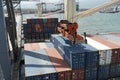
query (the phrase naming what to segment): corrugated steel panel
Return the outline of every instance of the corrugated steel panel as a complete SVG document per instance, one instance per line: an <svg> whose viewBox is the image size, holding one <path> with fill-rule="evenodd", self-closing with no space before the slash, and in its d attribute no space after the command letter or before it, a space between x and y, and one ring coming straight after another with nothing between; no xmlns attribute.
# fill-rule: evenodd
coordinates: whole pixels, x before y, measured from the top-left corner
<svg viewBox="0 0 120 80"><path fill-rule="evenodd" d="M56 72L56 71L48 56L45 50L32 50L34 51L25 50L25 76L41 75L43 74L52 73Z"/></svg>
<svg viewBox="0 0 120 80"><path fill-rule="evenodd" d="M64 71L71 70L71 69L68 65L64 60L62 57L55 48L48 48L50 49L46 49L46 51L51 60L51 61L55 68L57 72Z"/></svg>
<svg viewBox="0 0 120 80"><path fill-rule="evenodd" d="M72 70L72 80L85 80L85 70L86 69L82 68L77 70Z"/></svg>
<svg viewBox="0 0 120 80"><path fill-rule="evenodd" d="M103 44L95 40L90 37L86 37L87 41L88 44L94 47L99 50L103 50L112 49Z"/></svg>
<svg viewBox="0 0 120 80"><path fill-rule="evenodd" d="M118 33L109 33L115 36L120 37L120 34Z"/></svg>
<svg viewBox="0 0 120 80"><path fill-rule="evenodd" d="M105 34L107 35L100 35L103 37L107 39L111 39L115 40L120 41L120 37L110 34Z"/></svg>
<svg viewBox="0 0 120 80"><path fill-rule="evenodd" d="M120 80L120 77L114 77L116 78L111 78L107 80Z"/></svg>
<svg viewBox="0 0 120 80"><path fill-rule="evenodd" d="M38 43L40 48L43 49L49 48L53 48L54 47L53 43L49 42L40 42L42 43Z"/></svg>
<svg viewBox="0 0 120 80"><path fill-rule="evenodd" d="M120 49L113 49L112 52L112 58L111 63L116 63L120 62Z"/></svg>
<svg viewBox="0 0 120 80"><path fill-rule="evenodd" d="M120 63L115 63L117 64L111 64L110 69L110 77L119 77L120 75Z"/></svg>
<svg viewBox="0 0 120 80"><path fill-rule="evenodd" d="M31 43L32 49L33 50L39 50L40 48L40 47L38 43Z"/></svg>
<svg viewBox="0 0 120 80"><path fill-rule="evenodd" d="M94 36L96 35L92 36L94 35L89 35L88 37L96 41L109 47L113 49L118 48L120 47L120 46L117 45L107 41L108 40L101 38L103 37Z"/></svg>
<svg viewBox="0 0 120 80"><path fill-rule="evenodd" d="M86 44L80 43L82 44L79 44L70 48L66 49L67 52L65 53L68 54L68 58L70 54L70 58L73 60L74 59L79 61L78 64L79 62L78 66L79 64L79 68L86 66L84 65L89 66L94 66L98 65L99 61L98 59L99 57L98 51L94 48ZM76 57L75 58L71 56L75 55ZM74 63L74 61L71 62Z"/></svg>
<svg viewBox="0 0 120 80"><path fill-rule="evenodd" d="M57 75L58 79L56 80L71 80L72 75L71 77L72 73L71 70L69 71L58 72L58 77Z"/></svg>
<svg viewBox="0 0 120 80"><path fill-rule="evenodd" d="M105 39L105 40L114 44L120 46L120 44L117 43L120 42L120 37L114 36L116 35L109 34L105 34L103 35L99 35L98 37Z"/></svg>
<svg viewBox="0 0 120 80"><path fill-rule="evenodd" d="M72 45L72 41L71 41L66 37L64 37L62 36L66 44Z"/></svg>
<svg viewBox="0 0 120 80"><path fill-rule="evenodd" d="M52 34L50 40L53 44L54 42L54 38L60 35L58 34Z"/></svg>
<svg viewBox="0 0 120 80"><path fill-rule="evenodd" d="M28 51L32 50L31 44L30 43L26 43L25 45L24 43L24 50L30 50Z"/></svg>
<svg viewBox="0 0 120 80"><path fill-rule="evenodd" d="M54 47L53 43L49 42L44 43L46 44L47 48L53 48Z"/></svg>
<svg viewBox="0 0 120 80"><path fill-rule="evenodd" d="M42 80L57 80L57 73L50 73L52 74L48 74L42 75Z"/></svg>
<svg viewBox="0 0 120 80"><path fill-rule="evenodd" d="M46 49L47 47L45 43L44 42L40 42L42 43L39 43L40 48L42 49Z"/></svg>
<svg viewBox="0 0 120 80"><path fill-rule="evenodd" d="M114 43L111 41L110 43L109 41L106 41L109 40L110 38L109 39L106 39L102 37L94 36L94 40L97 40L99 42L109 47L112 49L112 60L111 61L112 63L120 62L119 56L120 58L119 49L120 49L120 45L117 44L114 44L115 42ZM107 35L107 37L111 37L111 35ZM97 39L97 38L99 38ZM111 38L112 39L112 38ZM114 39L115 39L115 38ZM117 39L118 39L118 38ZM98 40L99 39L99 40Z"/></svg>
<svg viewBox="0 0 120 80"><path fill-rule="evenodd" d="M52 38L54 42L53 43L55 47L62 56L67 62L71 67L71 68L76 69L77 69L81 68L85 66L85 62L86 64L86 66L94 66L98 65L99 61L98 59L99 57L98 50L87 44L80 43L80 44L75 45L71 46L68 44L66 44L65 40L60 36L52 36L55 38ZM86 63L85 60L86 59ZM85 57L86 55L86 58Z"/></svg>
<svg viewBox="0 0 120 80"><path fill-rule="evenodd" d="M43 41L43 39L49 39L51 35L51 34L56 33L56 28L58 25L58 20L59 19L55 18L50 19L50 18L39 19L35 18L37 19L27 19L27 21L28 23L23 25L24 29L25 37L25 41L28 42L32 42ZM44 36L41 36L42 35Z"/></svg>
<svg viewBox="0 0 120 80"><path fill-rule="evenodd" d="M85 63L86 61L86 67L92 66L96 66L99 65L99 56L98 51L93 51L89 52L85 52L86 54L86 56L85 61L86 59Z"/></svg>
<svg viewBox="0 0 120 80"><path fill-rule="evenodd" d="M57 80L57 73L51 73L49 74L39 75L26 77L26 79L24 80Z"/></svg>
<svg viewBox="0 0 120 80"><path fill-rule="evenodd" d="M120 46L120 44L118 44L120 41L120 37L114 36L116 35L108 34L106 35L102 35L102 38L104 38L108 41L115 44L116 45ZM110 63L115 63L120 62L120 48L115 48L117 49L113 49L112 52L112 62Z"/></svg>
<svg viewBox="0 0 120 80"><path fill-rule="evenodd" d="M88 44L89 44L95 48L99 50L99 56L100 54L99 60L99 64L102 65L110 64L111 62L111 58L112 52L111 48L107 47L106 45L102 44L99 42L98 42L95 40L91 38L87 37L87 40Z"/></svg>
<svg viewBox="0 0 120 80"><path fill-rule="evenodd" d="M42 80L42 76L28 76L30 77L26 77L25 80Z"/></svg>
<svg viewBox="0 0 120 80"><path fill-rule="evenodd" d="M69 71L65 71L65 80L71 80L72 75L72 71L71 70Z"/></svg>
<svg viewBox="0 0 120 80"><path fill-rule="evenodd" d="M85 80L97 80L97 67L87 67L85 71Z"/></svg>
<svg viewBox="0 0 120 80"><path fill-rule="evenodd" d="M108 65L101 65L103 66L99 66L98 73L98 80L107 80L109 77L109 72L110 66Z"/></svg>

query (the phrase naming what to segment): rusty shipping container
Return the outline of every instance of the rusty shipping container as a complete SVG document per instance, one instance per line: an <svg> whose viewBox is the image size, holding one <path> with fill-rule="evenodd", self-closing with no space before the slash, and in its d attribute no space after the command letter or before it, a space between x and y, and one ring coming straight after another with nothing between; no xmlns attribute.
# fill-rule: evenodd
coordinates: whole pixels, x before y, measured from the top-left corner
<svg viewBox="0 0 120 80"><path fill-rule="evenodd" d="M72 80L85 80L85 69L84 68L80 68L82 69L72 70Z"/></svg>

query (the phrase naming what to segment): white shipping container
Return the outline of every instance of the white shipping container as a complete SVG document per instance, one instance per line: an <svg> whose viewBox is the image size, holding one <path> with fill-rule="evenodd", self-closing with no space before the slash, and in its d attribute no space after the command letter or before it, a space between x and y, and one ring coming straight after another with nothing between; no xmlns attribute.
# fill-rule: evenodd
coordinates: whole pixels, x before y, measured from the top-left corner
<svg viewBox="0 0 120 80"><path fill-rule="evenodd" d="M99 65L106 65L111 63L111 59L112 51L110 47L105 46L105 45L98 42L88 37L85 39L87 39L87 43L95 48L99 50Z"/></svg>
<svg viewBox="0 0 120 80"><path fill-rule="evenodd" d="M100 57L100 63L99 61L100 65L109 64L111 63L111 58L112 50L108 49L110 50L101 50L99 51Z"/></svg>

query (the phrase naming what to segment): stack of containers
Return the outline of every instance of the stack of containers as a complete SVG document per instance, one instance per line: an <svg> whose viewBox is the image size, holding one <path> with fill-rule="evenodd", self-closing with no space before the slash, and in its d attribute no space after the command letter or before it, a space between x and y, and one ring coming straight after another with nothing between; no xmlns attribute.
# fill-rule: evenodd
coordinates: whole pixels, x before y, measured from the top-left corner
<svg viewBox="0 0 120 80"><path fill-rule="evenodd" d="M54 67L47 54L45 50L44 49L40 49L39 46L39 44L32 44L28 43L30 44L25 44L25 52L24 50L25 56L25 75L26 77L30 77L31 78L30 76L38 75L42 75L43 76L34 77L37 78L43 78L41 79L47 78L46 76L49 76L47 77L49 78L53 78L55 76L50 74L52 73L56 73L56 71ZM32 78L34 78L33 76Z"/></svg>
<svg viewBox="0 0 120 80"><path fill-rule="evenodd" d="M31 40L31 26L27 24L23 24L24 31L23 32L25 38L27 38L27 40Z"/></svg>
<svg viewBox="0 0 120 80"><path fill-rule="evenodd" d="M38 44L40 43L28 43L23 46L25 46L24 51L25 49L24 53L25 51L25 72L26 80L62 80L60 79L67 80L76 80L74 79L72 79L72 71L71 69L67 64L62 57L57 51L55 48L51 48L41 49L40 45ZM84 80L83 78L82 80ZM78 77L77 79L78 80Z"/></svg>
<svg viewBox="0 0 120 80"><path fill-rule="evenodd" d="M62 57L55 48L50 48L46 49L46 51L51 61L54 66L56 71L58 74L58 79L56 80L62 80L60 79L66 80L70 80L71 78L72 73L71 69L68 65L64 60Z"/></svg>
<svg viewBox="0 0 120 80"><path fill-rule="evenodd" d="M111 51L111 57L110 66L109 73L109 77L119 77L120 75L120 62L119 64L120 60L120 45L118 44L120 41L120 37L118 37L114 35L108 34L104 34L104 35L90 36L88 37L92 39L93 39L93 40L98 42L110 48L111 49L110 53Z"/></svg>
<svg viewBox="0 0 120 80"><path fill-rule="evenodd" d="M112 52L110 48L92 39L88 37L87 38L87 43L92 46L99 50L99 62L98 75L98 80L106 80L109 76L109 66L111 62L111 56Z"/></svg>
<svg viewBox="0 0 120 80"><path fill-rule="evenodd" d="M111 34L102 35L101 38L105 40L110 42L110 43L115 45L113 47L113 45L109 47L113 48L112 53L111 67L110 72L110 77L119 77L120 75L120 43L119 45L120 39L120 34L115 33L111 33ZM114 50L114 48L115 48L115 49Z"/></svg>
<svg viewBox="0 0 120 80"><path fill-rule="evenodd" d="M43 29L43 23L42 19L27 19L27 22L28 28L25 27L24 26L23 24L24 30L26 28L26 29L30 28L31 29L30 33L32 34L29 34L31 37L29 40L26 36L25 39L26 42L30 41L28 42L39 41L44 41L43 32L42 33ZM28 35L27 34L27 36L28 36Z"/></svg>
<svg viewBox="0 0 120 80"><path fill-rule="evenodd" d="M25 24L23 25L25 38L26 42L29 41L29 42L44 41L45 39L49 39L51 35L51 34L56 33L56 28L58 25L58 18L44 18L40 19L36 18L37 19L27 19L27 24Z"/></svg>
<svg viewBox="0 0 120 80"><path fill-rule="evenodd" d="M51 40L53 43L55 47L62 56L67 62L73 70L86 70L84 71L85 73L85 79L88 80L93 80L97 79L97 68L99 61L98 57L99 58L98 50L94 48L87 44L85 44L83 43L72 46L68 44L66 44L66 43L62 37L57 35L52 35Z"/></svg>

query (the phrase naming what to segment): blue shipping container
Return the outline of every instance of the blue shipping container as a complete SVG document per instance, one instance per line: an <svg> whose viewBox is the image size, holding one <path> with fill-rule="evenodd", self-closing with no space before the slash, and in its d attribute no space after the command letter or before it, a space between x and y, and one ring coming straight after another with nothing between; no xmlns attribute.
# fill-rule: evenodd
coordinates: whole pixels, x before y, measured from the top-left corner
<svg viewBox="0 0 120 80"><path fill-rule="evenodd" d="M53 74L48 74L42 75L42 80L57 80L57 73L51 73Z"/></svg>
<svg viewBox="0 0 120 80"><path fill-rule="evenodd" d="M85 80L97 80L97 67L90 67L86 68L85 76Z"/></svg>
<svg viewBox="0 0 120 80"><path fill-rule="evenodd" d="M54 42L53 43L55 47L67 62L71 67L73 69L77 69L85 67L86 64L87 68L89 66L94 66L98 65L99 61L99 57L98 50L97 50L94 48L88 45L89 44L80 43L72 46L66 43L65 41L61 36L61 35L57 36L52 36L52 38Z"/></svg>
<svg viewBox="0 0 120 80"><path fill-rule="evenodd" d="M101 65L103 66L99 66L98 75L98 80L107 80L109 77L109 73L110 65Z"/></svg>
<svg viewBox="0 0 120 80"><path fill-rule="evenodd" d="M115 63L117 64L111 64L110 69L110 77L119 77L120 75L120 63Z"/></svg>
<svg viewBox="0 0 120 80"><path fill-rule="evenodd" d="M98 51L93 51L89 52L85 52L86 54L86 59L85 57L86 63L86 67L93 66L97 66L99 63L99 56Z"/></svg>
<svg viewBox="0 0 120 80"><path fill-rule="evenodd" d="M30 77L26 77L25 80L42 80L42 76L28 76Z"/></svg>

